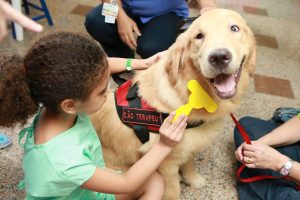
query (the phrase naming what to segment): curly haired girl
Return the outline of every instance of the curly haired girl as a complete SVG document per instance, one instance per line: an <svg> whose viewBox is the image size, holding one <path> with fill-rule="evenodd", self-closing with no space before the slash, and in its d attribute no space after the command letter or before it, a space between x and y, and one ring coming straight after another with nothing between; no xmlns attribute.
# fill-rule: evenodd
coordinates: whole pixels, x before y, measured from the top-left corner
<svg viewBox="0 0 300 200"><path fill-rule="evenodd" d="M96 199L110 200L115 199L161 199L164 191L164 183L162 177L155 171L158 166L180 140L186 125L187 118L182 116L174 123L170 123L175 114L173 113L166 119L160 130L161 137L148 153L127 171L121 174L105 168L100 142L88 115L99 110L105 101L110 74L107 58L100 46L94 41L84 36L72 33L60 32L46 36L35 43L27 53L24 59L15 56L2 60L0 64L0 126L7 127L12 126L18 122L24 124L30 116L36 113L32 124L20 132L20 140L25 136L24 149L23 168L25 176L24 180L26 193L26 199L38 199L42 198L61 199L81 199L85 200Z"/></svg>

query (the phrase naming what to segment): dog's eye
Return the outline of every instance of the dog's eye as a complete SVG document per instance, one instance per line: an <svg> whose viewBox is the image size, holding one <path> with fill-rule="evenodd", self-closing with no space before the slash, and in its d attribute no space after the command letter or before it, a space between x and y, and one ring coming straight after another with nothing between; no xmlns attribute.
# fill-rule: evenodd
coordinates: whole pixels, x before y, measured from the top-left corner
<svg viewBox="0 0 300 200"><path fill-rule="evenodd" d="M201 33L200 33L196 35L196 39L200 39L204 38L204 35Z"/></svg>
<svg viewBox="0 0 300 200"><path fill-rule="evenodd" d="M231 27L231 31L235 32L239 32L239 27L235 25L232 25Z"/></svg>

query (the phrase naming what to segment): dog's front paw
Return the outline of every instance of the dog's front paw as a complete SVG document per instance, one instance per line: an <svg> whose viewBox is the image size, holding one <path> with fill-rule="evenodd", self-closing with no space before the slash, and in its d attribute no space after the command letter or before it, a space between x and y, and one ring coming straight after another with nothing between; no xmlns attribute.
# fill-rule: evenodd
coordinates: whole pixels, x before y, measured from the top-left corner
<svg viewBox="0 0 300 200"><path fill-rule="evenodd" d="M206 179L204 178L200 175L196 175L196 176L188 178L184 178L183 176L183 181L187 184L191 186L191 187L198 188L204 187L206 184Z"/></svg>

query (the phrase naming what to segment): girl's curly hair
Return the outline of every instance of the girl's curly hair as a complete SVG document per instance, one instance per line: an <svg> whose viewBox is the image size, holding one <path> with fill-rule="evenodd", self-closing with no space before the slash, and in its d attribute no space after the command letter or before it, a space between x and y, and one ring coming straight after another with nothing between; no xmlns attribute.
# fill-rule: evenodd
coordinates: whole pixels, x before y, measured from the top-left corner
<svg viewBox="0 0 300 200"><path fill-rule="evenodd" d="M93 40L83 35L67 32L58 32L47 36L36 42L27 53L24 59L17 56L3 58L0 62L0 126L8 127L18 122L25 123L28 118L37 111L39 104L43 105L54 112L58 112L58 107L61 102L66 99L70 99L85 100L96 85L101 81L103 77L108 71L108 65L106 56L100 45Z"/></svg>

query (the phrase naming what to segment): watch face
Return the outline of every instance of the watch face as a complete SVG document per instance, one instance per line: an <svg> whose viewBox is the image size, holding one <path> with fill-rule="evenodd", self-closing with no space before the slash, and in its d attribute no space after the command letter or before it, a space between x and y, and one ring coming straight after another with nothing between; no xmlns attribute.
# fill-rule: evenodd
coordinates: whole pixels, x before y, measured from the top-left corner
<svg viewBox="0 0 300 200"><path fill-rule="evenodd" d="M280 170L280 174L284 175L285 176L289 174L290 170L284 167Z"/></svg>

